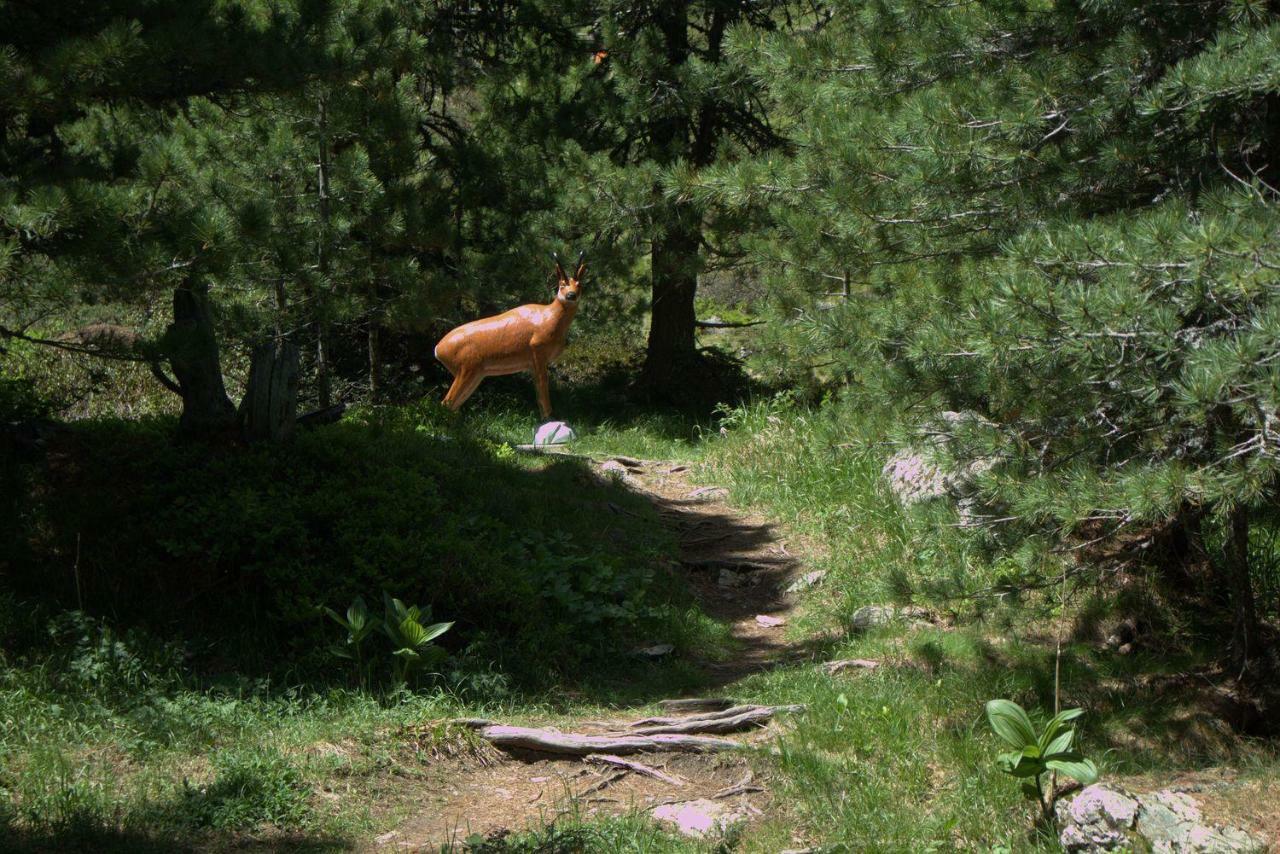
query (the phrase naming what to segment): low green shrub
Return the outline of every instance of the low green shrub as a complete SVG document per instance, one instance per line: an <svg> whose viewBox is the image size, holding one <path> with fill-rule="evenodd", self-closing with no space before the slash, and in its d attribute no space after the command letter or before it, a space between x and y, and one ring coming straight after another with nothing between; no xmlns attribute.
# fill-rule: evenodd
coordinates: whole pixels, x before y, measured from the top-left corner
<svg viewBox="0 0 1280 854"><path fill-rule="evenodd" d="M277 751L262 749L242 749L218 752L214 757L215 778L209 785L196 788L184 782L183 796L176 807L176 823L185 823L195 827L222 830L250 830L266 823L282 830L304 825L308 815L307 790L298 771Z"/></svg>
<svg viewBox="0 0 1280 854"><path fill-rule="evenodd" d="M510 447L460 429L435 403L414 407L361 410L337 425L300 433L289 446L248 448L172 441L169 420L87 422L74 426L63 449L65 465L33 468L20 534L30 556L13 567L21 594L149 625L158 635L188 638L191 652L212 669L329 671L327 630L314 618L320 607L342 606L368 590L392 590L458 622L456 630L441 640L452 652L483 636L508 671L532 678L578 664L675 620L684 610L671 607L676 590L658 570L673 552L673 541L655 524L647 503L617 485L599 481L577 460L519 460Z"/></svg>

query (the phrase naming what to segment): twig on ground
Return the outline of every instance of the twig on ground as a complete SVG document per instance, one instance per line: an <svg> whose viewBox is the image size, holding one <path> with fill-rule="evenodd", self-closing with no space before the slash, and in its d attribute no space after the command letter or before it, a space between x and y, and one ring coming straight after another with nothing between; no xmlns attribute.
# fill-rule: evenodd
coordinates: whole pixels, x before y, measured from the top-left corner
<svg viewBox="0 0 1280 854"><path fill-rule="evenodd" d="M730 797L740 794L744 794L763 791L763 787L752 785L753 773L748 769L743 779L736 784L728 787L710 796L712 800Z"/></svg>
<svg viewBox="0 0 1280 854"><path fill-rule="evenodd" d="M625 777L626 771L617 771L607 776L599 781L577 793L576 798L602 790L613 783Z"/></svg>
<svg viewBox="0 0 1280 854"><path fill-rule="evenodd" d="M632 771L667 783L679 787L684 786L688 781L643 764L617 756L608 754L592 754L585 757L584 761L591 764L604 764Z"/></svg>

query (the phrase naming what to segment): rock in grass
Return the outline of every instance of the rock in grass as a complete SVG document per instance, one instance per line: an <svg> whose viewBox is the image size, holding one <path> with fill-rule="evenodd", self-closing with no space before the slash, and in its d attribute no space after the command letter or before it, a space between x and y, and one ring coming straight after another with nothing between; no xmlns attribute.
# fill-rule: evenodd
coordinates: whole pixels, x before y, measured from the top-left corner
<svg viewBox="0 0 1280 854"><path fill-rule="evenodd" d="M674 645L667 643L660 643L637 648L633 651L633 655L643 659L654 660L662 659L671 654L674 650Z"/></svg>
<svg viewBox="0 0 1280 854"><path fill-rule="evenodd" d="M1166 790L1134 795L1109 785L1097 784L1087 787L1069 801L1058 802L1056 812L1061 829L1059 841L1067 852L1101 852L1127 850L1148 850L1166 852L1202 852L1206 854L1250 854L1267 851L1267 843L1239 828L1212 825L1204 822L1198 803L1186 793Z"/></svg>
<svg viewBox="0 0 1280 854"><path fill-rule="evenodd" d="M556 445L570 443L577 437L574 432L564 421L552 421L541 425L535 431L533 445L538 446Z"/></svg>
<svg viewBox="0 0 1280 854"><path fill-rule="evenodd" d="M659 821L672 825L683 835L695 838L702 838L723 834L747 818L744 814L727 805L706 799L694 800L661 805L653 809L653 817Z"/></svg>
<svg viewBox="0 0 1280 854"><path fill-rule="evenodd" d="M794 581L786 588L786 592L791 593L796 593L812 587L822 582L826 575L826 570L815 570L803 574Z"/></svg>
<svg viewBox="0 0 1280 854"><path fill-rule="evenodd" d="M926 625L931 622L929 612L923 608L912 606L897 607L893 605L884 604L882 605L866 605L856 610L850 619L849 627L852 632L862 632L897 621L901 621L914 625Z"/></svg>

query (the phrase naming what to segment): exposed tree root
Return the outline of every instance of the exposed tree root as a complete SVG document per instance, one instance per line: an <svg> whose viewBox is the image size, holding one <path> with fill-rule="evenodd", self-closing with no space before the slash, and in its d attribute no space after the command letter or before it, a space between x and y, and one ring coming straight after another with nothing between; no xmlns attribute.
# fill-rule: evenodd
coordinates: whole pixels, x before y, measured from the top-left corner
<svg viewBox="0 0 1280 854"><path fill-rule="evenodd" d="M618 755L646 752L705 752L742 749L746 746L726 739L692 735L666 734L613 736L605 735L585 735L522 727L494 725L479 730L480 736L500 748L583 756L600 753Z"/></svg>
<svg viewBox="0 0 1280 854"><path fill-rule="evenodd" d="M683 717L654 717L640 720L628 725L638 734L679 733L726 733L764 724L776 714L784 712L791 713L803 711L804 706L783 706L777 707L750 705L740 705L717 711Z"/></svg>
<svg viewBox="0 0 1280 854"><path fill-rule="evenodd" d="M592 754L585 757L584 761L590 764L599 764L612 766L634 772L662 781L674 786L679 787L686 785L688 781L635 761L625 759L618 756L606 754Z"/></svg>
<svg viewBox="0 0 1280 854"><path fill-rule="evenodd" d="M724 698L690 698L686 699L668 699L660 701L659 705L664 709L671 712L685 712L718 711L724 710L736 705L735 700Z"/></svg>

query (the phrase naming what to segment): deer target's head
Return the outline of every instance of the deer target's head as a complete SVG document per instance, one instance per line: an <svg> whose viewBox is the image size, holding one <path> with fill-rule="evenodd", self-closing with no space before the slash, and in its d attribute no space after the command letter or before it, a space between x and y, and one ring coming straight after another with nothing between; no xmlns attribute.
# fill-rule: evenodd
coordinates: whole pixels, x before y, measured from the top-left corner
<svg viewBox="0 0 1280 854"><path fill-rule="evenodd" d="M553 252L553 257L555 261L555 270L558 282L556 300L564 304L576 304L581 292L581 280L585 270L585 264L583 260L585 253L580 253L577 260L574 273L570 276L563 268L557 254Z"/></svg>

